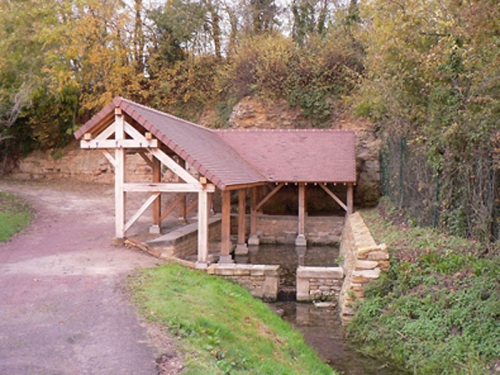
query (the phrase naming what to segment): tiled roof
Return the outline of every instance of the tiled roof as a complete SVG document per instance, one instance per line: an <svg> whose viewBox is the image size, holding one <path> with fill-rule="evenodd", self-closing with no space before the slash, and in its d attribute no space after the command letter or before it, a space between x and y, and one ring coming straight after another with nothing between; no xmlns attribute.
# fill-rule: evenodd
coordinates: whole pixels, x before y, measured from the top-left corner
<svg viewBox="0 0 500 375"><path fill-rule="evenodd" d="M102 129L112 123L115 108L120 107L122 111L183 159L202 175L223 190L232 186L260 184L268 182L356 182L355 157L355 137L353 131L326 130L269 131L263 130L249 130L215 131L119 97L118 97L79 129L75 134L76 139L81 138L85 133Z"/></svg>
<svg viewBox="0 0 500 375"><path fill-rule="evenodd" d="M351 130L319 130L315 129L295 130L274 130L253 129L249 130L229 130L217 131L218 135L271 182L356 182L355 142L355 133Z"/></svg>

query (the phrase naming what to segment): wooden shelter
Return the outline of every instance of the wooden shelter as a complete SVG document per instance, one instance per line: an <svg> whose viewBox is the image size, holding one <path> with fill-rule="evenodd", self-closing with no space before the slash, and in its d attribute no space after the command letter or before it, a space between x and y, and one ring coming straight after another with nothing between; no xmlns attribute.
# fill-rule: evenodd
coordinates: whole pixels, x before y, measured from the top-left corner
<svg viewBox="0 0 500 375"><path fill-rule="evenodd" d="M186 213L185 193L196 193L198 197L198 267L207 266L209 203L216 190L220 190L222 197L222 225L220 262L231 262L230 217L231 192L238 191L238 235L237 254L247 251L245 228L246 191L250 189L250 231L249 244L258 244L256 225L257 211L286 184L296 184L298 188L298 222L296 246L305 246L305 193L307 184L317 184L349 214L353 209L353 187L356 183L355 132L348 130L212 130L116 96L113 101L77 131L74 136L81 141L81 149L99 149L115 168L115 237L122 241L131 225L152 205L152 231L160 233L162 222L176 204ZM126 154L138 153L152 169L151 181L136 183L127 182L125 178ZM150 196L138 210L126 220L126 193L147 192ZM327 184L345 184L347 198L345 203L328 188ZM173 205L162 211L161 200L163 192L179 194ZM275 182L276 186L267 196L258 199L257 187ZM177 182L161 182L162 166L177 175Z"/></svg>

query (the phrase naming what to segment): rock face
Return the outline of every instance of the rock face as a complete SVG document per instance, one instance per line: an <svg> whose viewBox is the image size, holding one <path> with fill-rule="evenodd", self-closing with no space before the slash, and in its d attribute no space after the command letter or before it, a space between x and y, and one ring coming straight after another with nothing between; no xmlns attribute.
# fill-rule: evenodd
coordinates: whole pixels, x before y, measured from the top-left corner
<svg viewBox="0 0 500 375"><path fill-rule="evenodd" d="M44 178L74 178L79 180L106 183L113 183L114 178L113 169L104 156L98 151L81 150L75 141L55 157L49 153L35 152L22 160L14 174L17 178L37 179ZM330 129L355 129L357 138L357 161L358 181L355 193L355 204L360 205L372 205L376 203L380 195L380 164L379 160L380 144L374 124L364 120L353 119L343 114L331 121ZM310 128L311 124L297 107L290 107L285 100L279 100L272 103L266 103L247 97L235 105L230 116L229 127L242 129L251 128ZM128 164L127 177L129 182L149 180L151 172L150 167L137 155L128 155L133 160ZM211 110L207 110L198 123L213 128L216 120Z"/></svg>

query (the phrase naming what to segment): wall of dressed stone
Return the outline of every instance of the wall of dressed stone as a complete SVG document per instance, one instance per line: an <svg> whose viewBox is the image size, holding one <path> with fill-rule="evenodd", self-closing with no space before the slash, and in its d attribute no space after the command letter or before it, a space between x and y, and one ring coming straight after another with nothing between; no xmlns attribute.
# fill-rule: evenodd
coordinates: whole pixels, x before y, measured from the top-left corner
<svg viewBox="0 0 500 375"><path fill-rule="evenodd" d="M356 302L360 301L364 299L364 289L367 283L378 278L382 272L389 270L389 254L386 244L377 245L372 236L364 221L359 213L354 213L347 218L342 237L340 249L341 266L342 266L345 278L339 297L339 309L341 320L345 323L349 322L354 314Z"/></svg>
<svg viewBox="0 0 500 375"><path fill-rule="evenodd" d="M277 299L279 283L279 276L278 274L279 266L273 265L230 264L224 264L213 263L206 270L207 274L212 274L223 278L233 280L250 291L253 296L268 301L276 301Z"/></svg>

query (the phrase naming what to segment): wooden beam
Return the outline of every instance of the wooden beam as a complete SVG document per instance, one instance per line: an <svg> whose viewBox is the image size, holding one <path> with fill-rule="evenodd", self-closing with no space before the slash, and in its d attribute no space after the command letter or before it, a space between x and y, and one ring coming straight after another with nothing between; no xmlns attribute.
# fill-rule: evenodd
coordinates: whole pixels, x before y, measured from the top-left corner
<svg viewBox="0 0 500 375"><path fill-rule="evenodd" d="M231 248L230 233L230 223L231 219L230 215L231 205L231 192L226 190L222 191L222 202L221 225L221 256L225 256L228 257L230 253Z"/></svg>
<svg viewBox="0 0 500 375"><path fill-rule="evenodd" d="M107 159L114 168L116 168L116 161L114 157L110 154L108 150L104 149L101 150L102 153Z"/></svg>
<svg viewBox="0 0 500 375"><path fill-rule="evenodd" d="M125 225L125 231L127 231L137 220L144 212L160 195L160 193L156 193L152 195L146 200L146 201L137 211L127 222Z"/></svg>
<svg viewBox="0 0 500 375"><path fill-rule="evenodd" d="M154 139L149 141L144 138L144 140L126 139L111 139L101 140L95 139L87 141L85 140L80 140L80 147L84 149L101 149L132 148L158 148L158 140Z"/></svg>
<svg viewBox="0 0 500 375"><path fill-rule="evenodd" d="M257 204L256 209L257 210L258 210L273 196L285 185L284 183L280 183L259 203Z"/></svg>
<svg viewBox="0 0 500 375"><path fill-rule="evenodd" d="M346 208L347 214L351 214L353 213L354 195L354 190L353 183L348 183L347 188L347 210Z"/></svg>
<svg viewBox="0 0 500 375"><path fill-rule="evenodd" d="M163 221L178 205L180 201L184 199L185 201L187 193L180 193L182 194L178 194L177 198L164 210L161 217L161 221Z"/></svg>
<svg viewBox="0 0 500 375"><path fill-rule="evenodd" d="M252 189L251 187L250 209L250 235L256 235L257 231L257 187L253 187Z"/></svg>
<svg viewBox="0 0 500 375"><path fill-rule="evenodd" d="M115 225L115 237L122 240L125 236L125 222L126 200L126 194L124 190L125 172L125 150L117 147L115 150ZM124 120L122 115L115 114L115 136L118 140L122 140L124 137Z"/></svg>
<svg viewBox="0 0 500 375"><path fill-rule="evenodd" d="M202 184L199 181L183 168L164 152L158 149L151 149L150 151L152 155L159 159L160 161L177 175L184 181L187 183L194 184L201 188Z"/></svg>
<svg viewBox="0 0 500 375"><path fill-rule="evenodd" d="M149 167L153 169L153 162L147 155L144 151L139 151L138 153L141 157L147 164Z"/></svg>
<svg viewBox="0 0 500 375"><path fill-rule="evenodd" d="M149 142L153 140L153 138L148 139L143 135L136 129L131 125L129 123L125 122L124 127L125 132L133 139L145 142Z"/></svg>
<svg viewBox="0 0 500 375"><path fill-rule="evenodd" d="M347 212L348 212L348 209L346 205L332 192L328 189L328 187L321 184L319 186L333 199Z"/></svg>
<svg viewBox="0 0 500 375"><path fill-rule="evenodd" d="M198 263L202 265L207 265L208 255L208 205L207 194L208 194L206 190L201 190L198 194Z"/></svg>
<svg viewBox="0 0 500 375"><path fill-rule="evenodd" d="M201 191L200 187L195 184L189 183L124 183L124 190L128 192L187 192L197 192ZM207 185L206 192L211 192L215 191L215 187L212 185Z"/></svg>
<svg viewBox="0 0 500 375"><path fill-rule="evenodd" d="M298 235L304 235L305 231L305 202L306 188L304 184L303 183L299 183L298 192Z"/></svg>
<svg viewBox="0 0 500 375"><path fill-rule="evenodd" d="M245 189L240 189L238 192L238 244L244 244L245 242L245 231L246 227L245 222L246 206L246 196Z"/></svg>
<svg viewBox="0 0 500 375"><path fill-rule="evenodd" d="M152 223L153 225L161 227L161 194L158 194L152 205ZM157 159L153 157L152 165L153 163L152 178L152 183L161 183L161 162Z"/></svg>
<svg viewBox="0 0 500 375"><path fill-rule="evenodd" d="M107 140L111 135L115 133L115 123L113 123L105 129L94 138L94 140L101 141ZM86 140L88 139L83 138ZM91 137L90 141L92 139Z"/></svg>
<svg viewBox="0 0 500 375"><path fill-rule="evenodd" d="M188 214L187 207L187 196L183 196L185 197L179 201L178 206L178 219L181 220L186 221L187 219L187 212ZM186 164L185 160L179 157L179 164L184 170L186 165ZM177 177L176 175L177 179L179 179L178 175Z"/></svg>
<svg viewBox="0 0 500 375"><path fill-rule="evenodd" d="M186 215L195 208L198 202L198 199L195 199L186 209Z"/></svg>

